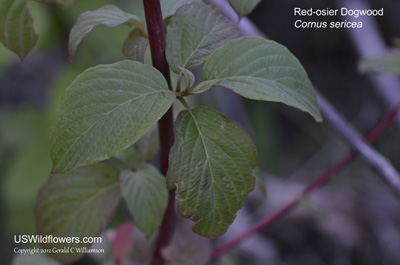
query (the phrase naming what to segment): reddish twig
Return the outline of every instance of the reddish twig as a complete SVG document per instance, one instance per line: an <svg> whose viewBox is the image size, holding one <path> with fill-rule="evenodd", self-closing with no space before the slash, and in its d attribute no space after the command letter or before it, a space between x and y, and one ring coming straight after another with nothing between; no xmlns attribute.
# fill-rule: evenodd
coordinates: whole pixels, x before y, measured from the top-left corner
<svg viewBox="0 0 400 265"><path fill-rule="evenodd" d="M319 103L321 107L321 112L324 118L329 124L334 132L345 141L346 141L351 148L359 154L366 164L370 166L388 185L396 195L400 198L400 175L390 161L369 145L368 145L359 132L352 127L318 91L316 91Z"/></svg>
<svg viewBox="0 0 400 265"><path fill-rule="evenodd" d="M166 42L165 33L160 3L160 0L143 0L147 27L148 31L153 66L159 70L163 75L168 83L169 89L172 89L170 77L169 67L165 55ZM167 208L162 221L156 241L152 263L152 265L160 265L164 263L164 260L161 252L163 247L168 245L173 235L175 220L175 190L171 190L169 193L169 198ZM168 170L169 158L169 153L174 141L172 106L160 120L158 124L160 139L160 149L161 171L165 176Z"/></svg>
<svg viewBox="0 0 400 265"><path fill-rule="evenodd" d="M357 155L356 151L351 153L343 159L332 168L303 190L298 196L285 206L277 211L256 223L255 225L232 240L214 250L212 254L212 259L214 260L219 258L219 257L233 248L249 237L270 225L287 214L297 206L301 200L311 194L311 193L325 184L335 175L352 162ZM368 143L371 143L377 139L395 120L400 110L400 104L365 138Z"/></svg>

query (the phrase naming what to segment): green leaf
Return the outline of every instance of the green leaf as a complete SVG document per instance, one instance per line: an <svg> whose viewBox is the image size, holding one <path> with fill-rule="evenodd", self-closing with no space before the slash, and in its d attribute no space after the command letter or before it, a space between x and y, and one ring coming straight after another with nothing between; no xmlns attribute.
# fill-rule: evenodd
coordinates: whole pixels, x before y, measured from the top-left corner
<svg viewBox="0 0 400 265"><path fill-rule="evenodd" d="M315 93L312 85L304 69L296 57L291 54L287 48L275 42L264 39L260 37L245 37L229 42L215 51L206 62L202 71L202 78L207 83L201 83L193 89L193 93L199 93L208 89L213 85L227 88L242 96L250 99L259 100L281 102L311 114L318 122L322 120L319 110Z"/></svg>
<svg viewBox="0 0 400 265"><path fill-rule="evenodd" d="M182 5L193 2L202 2L202 0L161 0L161 6L162 12L164 19L169 17L175 14L178 8L180 8Z"/></svg>
<svg viewBox="0 0 400 265"><path fill-rule="evenodd" d="M237 38L242 35L240 31L236 26L217 10L211 6L208 6L201 3L190 3L179 8L176 14L171 20L167 27L167 38L166 57L173 71L179 74L179 67L185 68L191 70L205 61L215 49L231 39Z"/></svg>
<svg viewBox="0 0 400 265"><path fill-rule="evenodd" d="M138 162L142 165L150 161L159 151L159 140L158 127L154 126L133 145L133 159Z"/></svg>
<svg viewBox="0 0 400 265"><path fill-rule="evenodd" d="M238 15L240 17L246 16L246 15L250 14L253 10L261 1L262 0L249 0L245 1L241 0L229 0L229 1L231 5Z"/></svg>
<svg viewBox="0 0 400 265"><path fill-rule="evenodd" d="M78 0L35 0L39 2L51 3L59 5L65 8L66 7L70 7L74 5Z"/></svg>
<svg viewBox="0 0 400 265"><path fill-rule="evenodd" d="M126 25L135 26L139 30L145 34L144 26L140 18L132 14L126 13L121 10L117 7L113 5L106 5L94 11L88 11L81 14L78 18L76 23L71 30L69 38L69 54L72 59L78 47L83 38L87 35L96 27L100 25L106 26L110 28L114 28L118 26L126 24Z"/></svg>
<svg viewBox="0 0 400 265"><path fill-rule="evenodd" d="M203 107L198 107L190 111L182 111L178 116L175 127L176 139L170 154L170 163L167 178L167 184L169 189L176 187L179 200L179 211L183 218L189 218L195 222L193 231L203 236L214 237L222 235L233 221L237 212L242 205L248 193L254 189L255 180L251 170L257 165L257 151L251 139L239 125L231 121L227 121L223 115L213 110Z"/></svg>
<svg viewBox="0 0 400 265"><path fill-rule="evenodd" d="M400 50L393 50L388 53L380 57L372 58L365 59L360 62L359 67L360 72L365 73L373 72L376 73L387 73L396 75L400 75Z"/></svg>
<svg viewBox="0 0 400 265"><path fill-rule="evenodd" d="M35 45L38 39L38 35L35 32L33 26L33 21L28 6L28 0L0 0L0 42L4 44L9 49L15 53L16 53L22 61Z"/></svg>
<svg viewBox="0 0 400 265"><path fill-rule="evenodd" d="M132 147L128 148L121 153L115 156L124 161L127 166L124 170L131 170L129 169L135 170L140 169L144 165L153 159L155 155L159 152L159 140L158 127L159 126L155 125L142 136ZM113 158L109 159L112 160Z"/></svg>
<svg viewBox="0 0 400 265"><path fill-rule="evenodd" d="M127 60L108 65L100 65L89 69L80 74L68 88L53 123L50 137L51 153L53 164L52 173L68 173L80 166L88 165L100 160L108 159L127 148L139 139L159 120L172 104L175 96L168 88L167 83L161 73L154 68L134 61Z"/></svg>
<svg viewBox="0 0 400 265"><path fill-rule="evenodd" d="M121 198L119 186L119 172L116 168L104 163L100 163L92 166L78 169L75 173L70 175L58 174L51 175L39 192L35 208L36 224L38 235L58 237L78 237L80 241L85 237L90 237L97 236L107 224L118 204ZM84 247L89 247L90 243L76 242L52 243L41 244L44 249L51 249L54 247L61 249L65 247L75 248ZM64 263L68 263L80 258L85 253L49 253L52 257Z"/></svg>
<svg viewBox="0 0 400 265"><path fill-rule="evenodd" d="M135 225L145 234L149 236L155 232L161 223L168 200L168 193L165 184L165 179L158 171L158 170L150 165L148 165L135 172L127 171L122 172L120 177L121 181L121 185L122 195L126 202L133 216Z"/></svg>
<svg viewBox="0 0 400 265"><path fill-rule="evenodd" d="M144 63L145 52L149 42L148 38L139 30L138 29L134 29L128 36L124 43L122 48L124 56L128 59L141 62Z"/></svg>

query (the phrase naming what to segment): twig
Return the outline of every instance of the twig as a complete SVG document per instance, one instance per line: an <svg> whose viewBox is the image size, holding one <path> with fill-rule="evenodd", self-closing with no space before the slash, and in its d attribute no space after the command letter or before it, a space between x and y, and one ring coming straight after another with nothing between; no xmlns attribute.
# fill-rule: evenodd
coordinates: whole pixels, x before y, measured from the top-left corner
<svg viewBox="0 0 400 265"><path fill-rule="evenodd" d="M170 77L169 67L165 56L166 42L163 20L161 11L160 0L143 0L144 7L147 26L153 66L161 72L167 81L170 90L172 89ZM165 262L161 252L163 247L167 246L172 238L175 222L175 190L171 190L169 193L168 203L163 218L156 241L152 263L152 265L161 265ZM158 124L160 139L161 172L166 175L168 169L169 159L169 152L174 142L173 119L173 111L172 106L160 120Z"/></svg>
<svg viewBox="0 0 400 265"><path fill-rule="evenodd" d="M321 187L325 184L335 175L347 166L357 156L357 152L352 152L332 168L319 178L311 184L289 203L285 206L272 214L261 220L249 229L238 236L224 245L215 249L212 254L212 259L215 260L225 253L233 248L239 244L244 240L249 237L275 222L277 220L284 216L297 206L299 202L310 194L317 189ZM366 141L370 143L377 139L393 122L396 118L400 109L400 105L398 105L396 109L391 112L386 119L382 122L366 137Z"/></svg>
<svg viewBox="0 0 400 265"><path fill-rule="evenodd" d="M355 150L361 155L368 165L372 167L384 180L397 196L400 197L400 175L390 162L378 152L366 143L358 132L349 124L345 120L321 94L317 91L319 104L324 106L321 110L324 119L328 121L334 131L342 138ZM397 111L400 105L396 107Z"/></svg>

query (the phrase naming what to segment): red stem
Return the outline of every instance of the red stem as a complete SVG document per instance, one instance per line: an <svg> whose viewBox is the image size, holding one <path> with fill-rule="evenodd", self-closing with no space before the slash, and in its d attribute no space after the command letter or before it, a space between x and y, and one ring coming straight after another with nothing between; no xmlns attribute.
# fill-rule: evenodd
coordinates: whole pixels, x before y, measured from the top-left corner
<svg viewBox="0 0 400 265"><path fill-rule="evenodd" d="M336 174L348 165L358 155L354 152L352 152L332 168L303 190L298 196L285 206L277 211L261 220L255 224L249 229L230 241L214 250L212 254L212 260L218 259L219 257L233 248L249 237L275 222L276 221L284 216L296 207L301 200L311 194L311 193L325 184ZM400 104L374 129L366 138L367 142L371 143L387 129L393 122L396 118L400 109Z"/></svg>
<svg viewBox="0 0 400 265"><path fill-rule="evenodd" d="M160 0L143 0L145 14L151 52L153 66L159 70L163 75L168 83L169 89L172 89L170 78L170 73L168 64L165 55L166 41L165 34L165 30L163 22L161 9ZM163 247L168 245L172 237L175 224L175 190L171 190L169 193L169 198L167 208L165 213L159 230L159 234L156 241L152 265L162 265L164 261L161 251ZM169 152L174 142L173 119L172 106L160 120L158 124L160 139L161 172L166 176L169 163Z"/></svg>

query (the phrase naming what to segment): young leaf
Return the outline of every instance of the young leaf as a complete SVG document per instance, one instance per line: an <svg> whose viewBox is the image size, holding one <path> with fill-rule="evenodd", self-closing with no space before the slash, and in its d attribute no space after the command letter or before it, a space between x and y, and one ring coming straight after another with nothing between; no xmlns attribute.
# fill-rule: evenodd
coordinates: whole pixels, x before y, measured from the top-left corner
<svg viewBox="0 0 400 265"><path fill-rule="evenodd" d="M184 68L180 67L178 67L184 78L186 82L186 89L188 89L192 87L195 82L195 78L192 72Z"/></svg>
<svg viewBox="0 0 400 265"><path fill-rule="evenodd" d="M209 89L213 85L227 88L242 96L250 99L281 102L309 113L318 121L322 120L318 107L316 96L312 85L308 78L307 74L297 58L290 53L287 48L275 42L264 39L260 37L245 37L229 42L215 51L206 62L202 71L202 78L207 83L201 83L192 90L196 93Z"/></svg>
<svg viewBox="0 0 400 265"><path fill-rule="evenodd" d="M52 173L68 173L80 166L88 165L97 161L107 159L129 147L148 131L162 116L172 104L175 96L172 92L168 90L168 86L162 74L153 67L129 60L107 65L100 65L89 69L80 74L68 88L53 123L50 139L53 168Z"/></svg>
<svg viewBox="0 0 400 265"><path fill-rule="evenodd" d="M122 194L133 216L135 225L145 234L149 236L155 232L161 223L168 200L168 193L165 184L165 178L154 167L147 165L135 172L127 171L122 172L120 177Z"/></svg>
<svg viewBox="0 0 400 265"><path fill-rule="evenodd" d="M59 5L63 7L70 7L74 5L78 0L35 0L39 2L52 3Z"/></svg>
<svg viewBox="0 0 400 265"><path fill-rule="evenodd" d="M203 236L214 237L222 235L233 221L237 212L242 205L248 193L254 189L255 181L252 170L257 164L257 151L251 139L238 124L227 120L223 115L213 110L203 107L198 107L190 111L183 111L179 114L175 125L176 139L170 154L170 163L167 178L167 185L170 190L176 186L179 200L179 211L182 217L192 219L195 223L193 231Z"/></svg>
<svg viewBox="0 0 400 265"><path fill-rule="evenodd" d="M139 30L145 34L144 26L140 18L132 14L126 13L121 10L117 7L113 5L106 5L94 11L88 11L81 14L78 18L76 23L71 30L69 38L69 54L72 59L78 47L83 38L87 35L96 27L100 25L106 26L112 28L122 25L127 24L125 25L135 26Z"/></svg>
<svg viewBox="0 0 400 265"><path fill-rule="evenodd" d="M38 37L33 28L33 21L28 6L28 0L0 0L0 42L19 56L22 61L35 45L37 41Z"/></svg>
<svg viewBox="0 0 400 265"><path fill-rule="evenodd" d="M134 29L128 36L124 43L122 48L124 56L128 59L141 62L144 63L144 58L146 49L149 43L149 41L147 37L138 29Z"/></svg>
<svg viewBox="0 0 400 265"><path fill-rule="evenodd" d="M175 14L178 8L185 4L193 2L202 2L202 0L161 0L161 6L162 12L164 19L169 17Z"/></svg>
<svg viewBox="0 0 400 265"><path fill-rule="evenodd" d="M240 17L246 16L246 15L250 14L253 10L261 1L262 0L249 0L245 1L241 0L229 0L229 1L231 5L238 15Z"/></svg>
<svg viewBox="0 0 400 265"><path fill-rule="evenodd" d="M100 163L87 167L78 169L74 174L69 175L57 174L51 175L39 192L35 208L36 225L38 234L44 236L51 235L55 237L79 237L80 241L85 237L90 237L97 236L106 225L118 204L121 198L118 178L119 172L116 168L104 163ZM51 242L42 244L43 248L50 249L54 247L58 249L65 247L88 247L91 245L83 242L78 242L72 242L56 243ZM52 257L64 263L68 263L80 258L84 253L49 253Z"/></svg>
<svg viewBox="0 0 400 265"><path fill-rule="evenodd" d="M191 70L204 62L215 49L231 39L237 38L242 35L239 29L223 15L217 10L211 6L196 2L182 6L171 20L167 27L167 39L166 56L171 68L174 72L179 73L179 67L185 68Z"/></svg>

